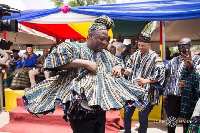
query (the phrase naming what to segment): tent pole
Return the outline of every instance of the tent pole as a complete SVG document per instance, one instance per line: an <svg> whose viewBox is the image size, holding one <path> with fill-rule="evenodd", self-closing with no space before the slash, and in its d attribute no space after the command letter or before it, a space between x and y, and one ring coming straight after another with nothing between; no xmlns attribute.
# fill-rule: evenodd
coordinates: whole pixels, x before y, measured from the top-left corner
<svg viewBox="0 0 200 133"><path fill-rule="evenodd" d="M160 21L160 46L161 58L162 60L163 56L162 45L162 21Z"/></svg>
<svg viewBox="0 0 200 133"><path fill-rule="evenodd" d="M165 41L165 23L166 22L162 21L162 44L163 48L162 46L163 54L162 58L163 56L163 58L161 59L166 60L166 50L165 46L166 48Z"/></svg>
<svg viewBox="0 0 200 133"><path fill-rule="evenodd" d="M162 21L160 21L160 49L161 53L161 57L164 61L166 59L165 48L165 31L164 22Z"/></svg>

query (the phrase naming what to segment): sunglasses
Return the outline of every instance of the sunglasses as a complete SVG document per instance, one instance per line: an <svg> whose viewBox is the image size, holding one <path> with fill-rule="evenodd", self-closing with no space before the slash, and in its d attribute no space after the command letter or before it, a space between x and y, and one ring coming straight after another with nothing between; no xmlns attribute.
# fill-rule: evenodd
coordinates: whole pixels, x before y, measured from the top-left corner
<svg viewBox="0 0 200 133"><path fill-rule="evenodd" d="M185 47L190 46L190 44L178 44L178 47Z"/></svg>
<svg viewBox="0 0 200 133"><path fill-rule="evenodd" d="M148 37L140 35L138 39L139 43L140 42L150 43L150 37Z"/></svg>

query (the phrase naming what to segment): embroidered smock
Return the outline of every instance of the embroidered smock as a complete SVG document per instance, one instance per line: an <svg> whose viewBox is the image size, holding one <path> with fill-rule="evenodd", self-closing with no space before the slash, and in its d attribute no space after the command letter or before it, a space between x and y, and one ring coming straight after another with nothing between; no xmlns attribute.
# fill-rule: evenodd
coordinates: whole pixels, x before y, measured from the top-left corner
<svg viewBox="0 0 200 133"><path fill-rule="evenodd" d="M123 78L123 77L118 78L111 76L111 71L114 66L119 66L124 67L123 61L116 57L106 50L102 50L101 52L95 52L89 49L86 44L75 43L71 43L67 42L59 45L50 53L46 59L45 64L45 68L55 68L69 63L77 59L81 59L96 62L98 70L96 74L91 74L87 69L83 67L73 68L67 70L63 70L59 72L57 76L48 79L26 90L24 98L27 101L26 108L30 113L37 114L43 114L55 111L55 103L59 103L67 113L70 113L70 108L74 108L76 106L65 106L67 105L71 105L71 103L76 103L72 100L77 100L80 96L84 97L87 102L89 108L98 106L101 110L120 109L128 102L126 100L137 101L143 97L145 90L138 86L136 86Z"/></svg>

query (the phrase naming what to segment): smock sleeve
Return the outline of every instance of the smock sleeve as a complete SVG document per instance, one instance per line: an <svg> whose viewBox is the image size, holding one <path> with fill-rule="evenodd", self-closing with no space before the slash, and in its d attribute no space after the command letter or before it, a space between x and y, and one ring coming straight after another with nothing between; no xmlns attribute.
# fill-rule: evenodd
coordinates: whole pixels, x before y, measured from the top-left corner
<svg viewBox="0 0 200 133"><path fill-rule="evenodd" d="M44 68L55 68L69 63L73 61L74 59L73 46L67 43L63 43L59 45L47 56L47 57L45 61Z"/></svg>

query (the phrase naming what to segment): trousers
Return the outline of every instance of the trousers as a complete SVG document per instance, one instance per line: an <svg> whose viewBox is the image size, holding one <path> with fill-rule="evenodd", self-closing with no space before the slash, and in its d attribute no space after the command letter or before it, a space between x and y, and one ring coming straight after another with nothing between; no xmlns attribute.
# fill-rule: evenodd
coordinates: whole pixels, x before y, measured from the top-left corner
<svg viewBox="0 0 200 133"><path fill-rule="evenodd" d="M35 75L39 75L40 74L39 69L34 69L29 71L29 76L31 84L31 86L34 86L36 83L35 79ZM49 78L50 76L50 72L48 71L44 71L45 79Z"/></svg>
<svg viewBox="0 0 200 133"><path fill-rule="evenodd" d="M145 133L147 132L148 124L148 117L150 113L154 106L153 104L152 106L150 102L143 111L139 111L139 120L140 126L138 132L141 133ZM124 126L125 132L123 133L131 133L131 118L135 110L135 106L130 107L128 106L124 108Z"/></svg>
<svg viewBox="0 0 200 133"><path fill-rule="evenodd" d="M93 117L91 117L91 115L95 115L96 114L92 114L88 117L87 117L80 119L71 119L69 120L70 122L71 127L73 131L73 133L105 133L105 111L102 111L101 113Z"/></svg>

